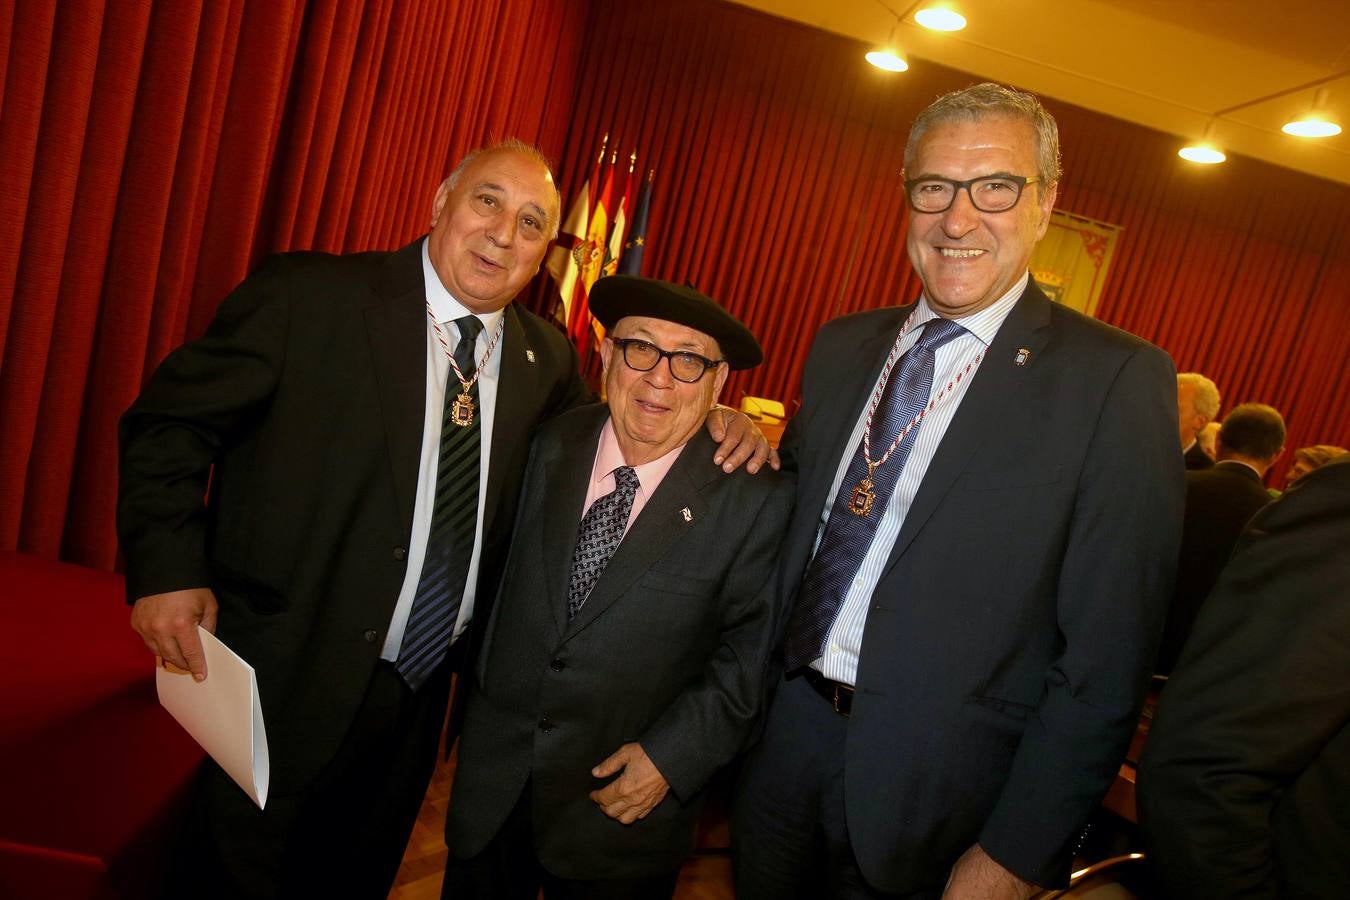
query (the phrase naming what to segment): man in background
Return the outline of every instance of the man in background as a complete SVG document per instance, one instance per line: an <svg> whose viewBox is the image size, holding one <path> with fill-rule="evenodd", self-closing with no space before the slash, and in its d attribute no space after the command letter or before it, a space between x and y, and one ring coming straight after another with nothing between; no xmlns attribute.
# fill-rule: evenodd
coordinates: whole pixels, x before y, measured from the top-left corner
<svg viewBox="0 0 1350 900"><path fill-rule="evenodd" d="M1177 374L1177 399L1180 440L1187 470L1203 470L1212 466L1215 461L1198 445L1198 434L1218 416L1221 400L1218 389L1214 382L1202 374L1191 372Z"/></svg>
<svg viewBox="0 0 1350 900"><path fill-rule="evenodd" d="M429 235L397 251L334 256L300 252L271 257L223 301L205 335L169 354L122 420L118 522L134 628L163 661L207 678L196 627L215 632L256 670L271 756L271 786L266 812L257 809L216 765L207 766L173 885L221 897L332 896L385 897L393 880L434 764L453 669L463 661L497 583L512 526L531 431L537 423L589 400L572 347L551 324L511 303L539 268L559 221L559 195L545 158L531 145L510 141L467 155L434 194ZM719 450L734 466L756 445L749 440L737 454Z"/></svg>
<svg viewBox="0 0 1350 900"><path fill-rule="evenodd" d="M749 757L733 824L739 898L821 897L1019 898L1065 881L1078 837L1116 773L1135 725L1173 577L1182 501L1172 363L1159 348L1049 301L1027 273L1033 249L1048 227L1060 176L1057 125L1034 96L989 83L942 96L916 118L906 149L904 188L911 210L906 249L924 287L916 304L864 312L825 324L804 366L801 408L783 437L784 460L798 468L797 503L780 567L787 619L784 668L760 743Z"/></svg>
<svg viewBox="0 0 1350 900"><path fill-rule="evenodd" d="M1224 420L1216 443L1218 461L1211 469L1186 472L1186 500L1175 590L1165 626L1156 669L1157 674L1168 675L1177 662L1197 615L1223 569L1242 530L1254 514L1272 500L1263 483L1264 476L1284 450L1285 424L1278 411L1264 404L1248 403L1235 407Z"/></svg>
<svg viewBox="0 0 1350 900"><path fill-rule="evenodd" d="M1141 760L1138 787L1140 820L1149 856L1169 897L1342 898L1350 879L1350 695L1350 460L1341 460L1310 473L1253 518L1204 608L1162 698Z"/></svg>

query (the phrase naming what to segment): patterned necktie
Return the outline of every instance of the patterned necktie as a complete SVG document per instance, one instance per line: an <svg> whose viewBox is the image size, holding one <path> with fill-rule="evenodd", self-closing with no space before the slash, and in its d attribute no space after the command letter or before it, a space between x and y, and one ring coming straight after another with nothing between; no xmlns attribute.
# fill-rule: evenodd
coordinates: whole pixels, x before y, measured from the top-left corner
<svg viewBox="0 0 1350 900"><path fill-rule="evenodd" d="M568 601L569 622L578 612L623 536L639 482L635 470L625 465L614 470L616 487L614 491L597 499L584 516L579 527L570 574Z"/></svg>
<svg viewBox="0 0 1350 900"><path fill-rule="evenodd" d="M471 425L459 426L452 422L451 408L462 390L452 368L447 375L432 515L422 569L396 664L397 671L412 690L417 690L445 659L465 586L476 530L480 472L480 415L476 409ZM465 378L472 378L475 370L475 341L483 326L474 315L454 320L461 336L453 356ZM468 391L477 405L477 382Z"/></svg>
<svg viewBox="0 0 1350 900"><path fill-rule="evenodd" d="M831 508L829 520L815 556L809 564L789 622L785 647L785 660L788 672L806 665L822 655L824 642L871 544L921 426L921 419L901 442L889 459L872 474L876 499L869 515L860 517L850 510L853 490L868 472L860 441L851 459ZM931 396L936 349L967 330L949 319L930 319L918 341L901 358L887 383L873 419L871 451L875 462L906 425L923 411Z"/></svg>

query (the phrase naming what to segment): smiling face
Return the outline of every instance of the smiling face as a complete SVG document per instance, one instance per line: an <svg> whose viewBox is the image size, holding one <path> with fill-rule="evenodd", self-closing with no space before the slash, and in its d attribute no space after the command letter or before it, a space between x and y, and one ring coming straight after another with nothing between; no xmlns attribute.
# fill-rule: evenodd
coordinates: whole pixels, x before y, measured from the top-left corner
<svg viewBox="0 0 1350 900"><path fill-rule="evenodd" d="M1035 244L1046 233L1058 186L1033 182L1025 187L1015 208L990 214L975 209L966 190L958 191L950 208L943 213L921 213L911 210L907 242L909 256L924 285L925 293L935 313L946 318L960 318L984 310L1005 295L1026 271ZM961 181L987 175L1004 174L1032 177L1037 175L1036 134L1030 123L996 115L973 121L954 120L933 125L919 140L908 179L938 176Z"/></svg>
<svg viewBox="0 0 1350 900"><path fill-rule="evenodd" d="M453 188L446 182L441 185L434 200L428 255L445 288L463 305L477 314L500 310L518 294L539 269L558 218L557 195L550 172L542 162L515 150L486 150L463 167Z"/></svg>
<svg viewBox="0 0 1350 900"><path fill-rule="evenodd" d="M687 442L702 425L707 413L716 402L728 374L725 362L707 370L698 382L688 383L677 380L671 374L668 359L662 358L650 372L635 371L626 364L622 352L610 339L638 338L667 351L690 351L711 360L721 358L719 347L710 336L686 326L659 319L631 316L619 320L601 347L607 400L616 437L626 462L635 466L654 460Z"/></svg>

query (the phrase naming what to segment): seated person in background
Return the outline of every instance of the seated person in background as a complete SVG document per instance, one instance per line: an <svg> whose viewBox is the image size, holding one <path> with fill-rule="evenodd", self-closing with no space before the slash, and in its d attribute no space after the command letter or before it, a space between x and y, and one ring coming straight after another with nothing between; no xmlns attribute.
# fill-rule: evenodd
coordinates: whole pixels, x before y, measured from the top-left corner
<svg viewBox="0 0 1350 900"><path fill-rule="evenodd" d="M1350 459L1320 467L1255 516L1243 535L1210 600L1205 605L1161 701L1142 760L1138 788L1140 820L1147 849L1168 896L1178 898L1341 898L1350 880L1350 652Z"/></svg>
<svg viewBox="0 0 1350 900"><path fill-rule="evenodd" d="M1205 453L1198 443L1197 436L1202 429L1217 417L1221 401L1220 394L1214 382L1202 374L1191 372L1177 374L1179 433L1187 470L1204 470L1213 465L1213 459Z"/></svg>
<svg viewBox="0 0 1350 900"><path fill-rule="evenodd" d="M1300 448L1294 451L1292 463L1286 474L1286 487L1291 486L1303 476L1335 459L1347 454L1350 450L1337 446L1325 444L1321 444Z"/></svg>
<svg viewBox="0 0 1350 900"><path fill-rule="evenodd" d="M1216 457L1216 440L1222 424L1216 421L1210 421L1197 434L1197 442L1203 452L1213 461Z"/></svg>
<svg viewBox="0 0 1350 900"><path fill-rule="evenodd" d="M1249 403L1236 406L1224 420L1216 443L1218 460L1210 470L1186 472L1186 499L1181 546L1174 598L1168 614L1155 672L1165 675L1173 668L1197 614L1224 566L1241 531L1253 514L1271 500L1261 480L1284 449L1285 425L1278 411L1263 404Z"/></svg>
<svg viewBox="0 0 1350 900"><path fill-rule="evenodd" d="M763 357L754 336L715 302L692 289L649 279L613 275L598 281L591 295L591 310L609 331L601 349L608 403L557 418L533 441L519 520L502 587L475 671L445 832L451 854L442 891L445 898L535 898L541 885L547 897L670 897L681 862L691 850L703 786L741 749L761 711L765 670L774 635L773 571L794 495L789 475L725 473L711 461L712 445L701 424L731 370L754 367Z"/></svg>

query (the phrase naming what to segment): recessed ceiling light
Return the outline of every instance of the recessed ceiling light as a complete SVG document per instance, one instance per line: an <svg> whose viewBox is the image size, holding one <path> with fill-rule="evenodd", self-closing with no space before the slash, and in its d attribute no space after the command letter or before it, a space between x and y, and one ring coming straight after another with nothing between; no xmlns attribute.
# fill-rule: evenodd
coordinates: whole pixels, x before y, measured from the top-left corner
<svg viewBox="0 0 1350 900"><path fill-rule="evenodd" d="M1283 124L1282 131L1287 134L1300 137L1314 138L1329 137L1339 134L1342 130L1340 125L1317 116L1309 116Z"/></svg>
<svg viewBox="0 0 1350 900"><path fill-rule="evenodd" d="M955 10L943 7L932 7L923 9L915 13L915 21L922 26L931 30L946 32L952 32L962 30L967 24L967 20Z"/></svg>
<svg viewBox="0 0 1350 900"><path fill-rule="evenodd" d="M1178 152L1178 156L1188 161L1199 164L1209 165L1221 163L1226 160L1225 154L1217 148L1209 144L1193 144L1182 148Z"/></svg>
<svg viewBox="0 0 1350 900"><path fill-rule="evenodd" d="M892 72L903 72L909 69L908 63L891 48L879 50L874 50L864 55L867 62L880 69Z"/></svg>

